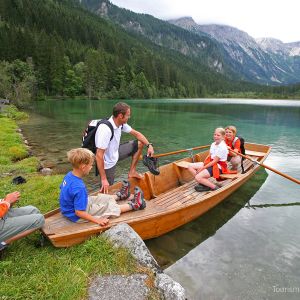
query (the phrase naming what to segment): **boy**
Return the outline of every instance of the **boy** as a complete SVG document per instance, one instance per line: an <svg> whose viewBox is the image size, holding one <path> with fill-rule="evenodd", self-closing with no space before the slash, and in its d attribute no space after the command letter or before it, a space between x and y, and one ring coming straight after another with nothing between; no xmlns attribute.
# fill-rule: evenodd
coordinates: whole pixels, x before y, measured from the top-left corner
<svg viewBox="0 0 300 300"><path fill-rule="evenodd" d="M118 205L115 200L130 200L129 182L125 181L124 180L122 189L116 195L98 194L98 196L88 196L87 190L82 179L84 176L88 175L93 165L95 158L94 154L90 150L83 148L71 149L67 154L68 159L74 169L65 176L61 185L60 202L61 213L70 220L74 222L81 222L85 220L93 222L102 226L108 225L109 220L107 219L111 216L119 217L121 213L133 210L145 209L146 203L143 197L143 192L137 187L135 187L134 195L127 204Z"/></svg>

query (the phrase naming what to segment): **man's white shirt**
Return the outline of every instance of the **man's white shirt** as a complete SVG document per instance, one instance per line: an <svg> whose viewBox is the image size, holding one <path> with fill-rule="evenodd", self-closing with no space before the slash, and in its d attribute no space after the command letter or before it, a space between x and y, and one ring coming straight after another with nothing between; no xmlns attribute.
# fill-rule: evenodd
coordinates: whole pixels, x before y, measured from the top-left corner
<svg viewBox="0 0 300 300"><path fill-rule="evenodd" d="M117 127L113 120L113 117L111 116L108 121L112 124L114 131L114 137L110 142L111 134L111 129L105 124L100 124L97 130L95 137L95 143L97 148L105 150L104 155L104 169L109 169L116 165L119 158L119 148L121 136L122 132L131 133L132 127L126 123L121 126Z"/></svg>

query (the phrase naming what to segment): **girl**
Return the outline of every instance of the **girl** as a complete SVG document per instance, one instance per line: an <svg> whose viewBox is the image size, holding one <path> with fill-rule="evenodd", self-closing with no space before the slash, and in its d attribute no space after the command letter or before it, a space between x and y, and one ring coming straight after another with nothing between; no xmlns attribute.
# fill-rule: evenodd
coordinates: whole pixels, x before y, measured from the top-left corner
<svg viewBox="0 0 300 300"><path fill-rule="evenodd" d="M213 183L208 180L212 176L217 179L219 178L221 173L227 173L227 159L228 151L225 141L224 143L225 134L225 130L222 128L216 128L213 137L215 141L211 144L209 156L205 160L203 164L203 162L195 163L191 163L187 169L195 176L195 180L200 184L195 187L196 191L200 192L213 190L217 190L219 187Z"/></svg>

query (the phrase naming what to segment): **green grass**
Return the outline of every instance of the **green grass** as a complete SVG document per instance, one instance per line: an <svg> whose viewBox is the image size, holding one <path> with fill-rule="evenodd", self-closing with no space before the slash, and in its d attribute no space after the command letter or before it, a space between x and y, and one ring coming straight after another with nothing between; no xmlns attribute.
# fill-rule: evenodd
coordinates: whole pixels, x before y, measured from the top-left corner
<svg viewBox="0 0 300 300"><path fill-rule="evenodd" d="M131 274L137 272L141 269L125 249L114 249L110 243L102 237L94 238L80 245L65 249L54 248L48 241L43 248L37 247L39 234L35 233L10 245L0 263L0 299L86 299L88 282L95 274ZM59 186L63 175L43 176L37 172L38 160L34 157L28 157L28 151L16 130L17 126L14 120L0 116L0 197L18 189L21 193L19 205L24 206L30 204L36 206L44 213L58 207ZM16 186L11 183L13 177L20 175L26 178L27 183Z"/></svg>

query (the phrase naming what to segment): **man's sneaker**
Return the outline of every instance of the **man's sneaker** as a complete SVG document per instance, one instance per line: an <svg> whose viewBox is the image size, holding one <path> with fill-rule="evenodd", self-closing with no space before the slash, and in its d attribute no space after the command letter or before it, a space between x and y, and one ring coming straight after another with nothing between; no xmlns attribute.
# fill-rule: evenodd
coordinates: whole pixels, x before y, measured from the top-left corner
<svg viewBox="0 0 300 300"><path fill-rule="evenodd" d="M198 192L202 192L209 191L212 189L210 187L202 185L203 184L199 184L195 186L195 190Z"/></svg>
<svg viewBox="0 0 300 300"><path fill-rule="evenodd" d="M116 194L118 198L118 200L125 200L129 198L130 194L130 182L126 180L123 180L122 186L121 188Z"/></svg>
<svg viewBox="0 0 300 300"><path fill-rule="evenodd" d="M151 173L155 175L159 175L160 173L158 165L158 158L155 158L150 156L144 155L143 158L143 164L148 168Z"/></svg>
<svg viewBox="0 0 300 300"><path fill-rule="evenodd" d="M131 206L133 210L141 210L145 208L146 207L146 203L144 199L143 191L138 187L135 187L134 190L134 198L129 203Z"/></svg>

